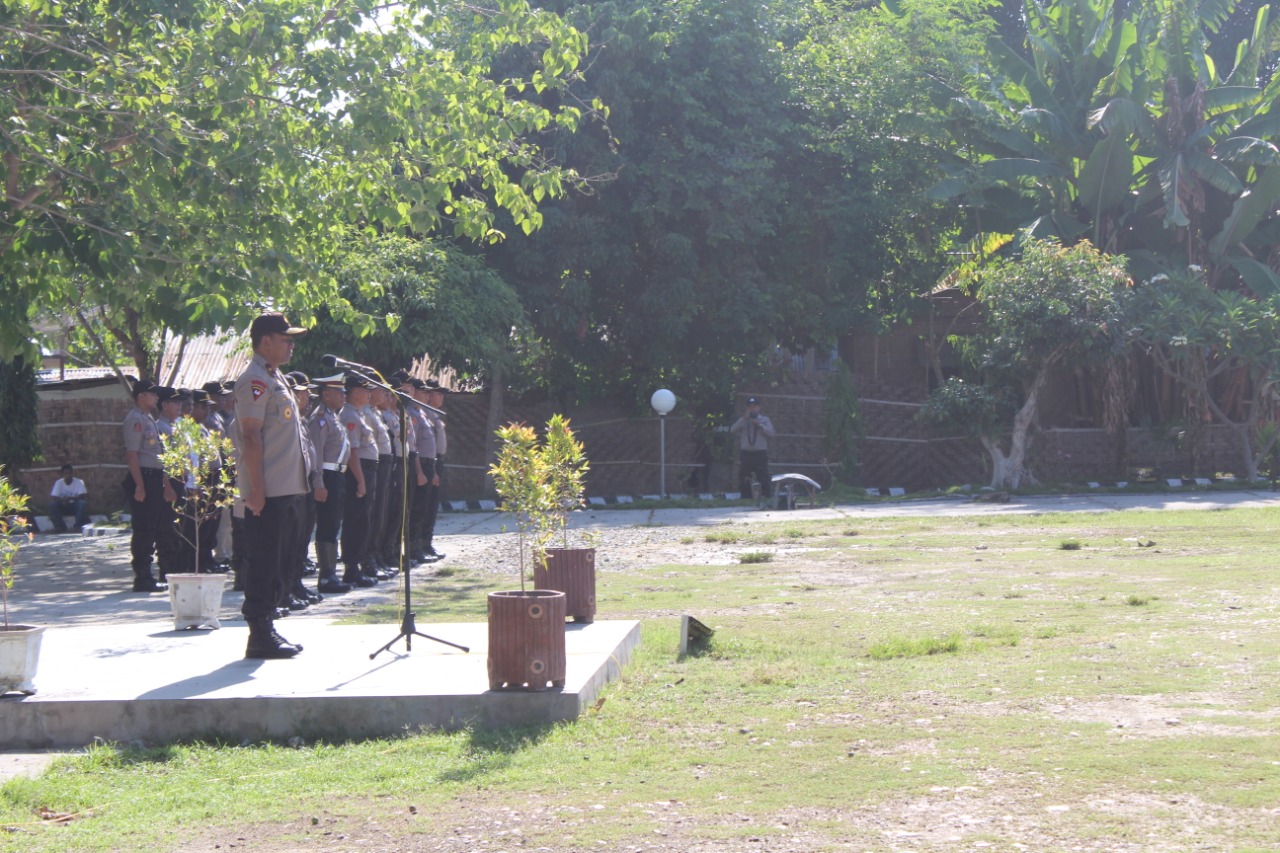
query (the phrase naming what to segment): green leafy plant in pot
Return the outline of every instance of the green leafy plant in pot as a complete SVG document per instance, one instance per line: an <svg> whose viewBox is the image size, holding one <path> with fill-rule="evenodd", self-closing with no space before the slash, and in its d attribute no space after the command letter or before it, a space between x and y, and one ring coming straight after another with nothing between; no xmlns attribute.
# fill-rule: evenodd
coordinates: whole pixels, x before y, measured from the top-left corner
<svg viewBox="0 0 1280 853"><path fill-rule="evenodd" d="M195 572L170 573L167 577L176 630L198 627L220 628L219 615L226 577L225 573L204 573L202 538L207 549L214 532L209 529L211 522L236 501L237 493L230 465L224 463L231 458L232 446L229 438L185 416L176 421L160 457L166 476L185 482L185 492L173 505L180 522L180 536L184 543L184 560Z"/></svg>
<svg viewBox="0 0 1280 853"><path fill-rule="evenodd" d="M541 559L534 559L534 581L537 588L563 591L566 595L566 612L575 622L588 623L593 622L596 610L595 549L591 547L570 547L568 516L585 505L585 476L589 466L584 445L575 437L568 418L557 413L548 421L541 456L546 469L549 506L543 517L554 537L559 539L561 547L543 549Z"/></svg>
<svg viewBox="0 0 1280 853"><path fill-rule="evenodd" d="M9 595L16 578L16 560L21 540L30 537L27 521L20 516L28 510L29 498L17 490L4 474L0 465L0 607L3 613L3 625L0 631L0 694L16 691L30 695L35 693L34 680L44 627L10 624L8 608Z"/></svg>
<svg viewBox="0 0 1280 853"><path fill-rule="evenodd" d="M565 648L565 593L558 591L525 588L529 566L543 562L546 546L555 530L551 518L554 501L546 455L534 429L526 424L509 424L497 430L498 452L490 472L504 511L512 513L516 526L521 589L488 593L488 675L491 689L545 690L564 686L567 663Z"/></svg>

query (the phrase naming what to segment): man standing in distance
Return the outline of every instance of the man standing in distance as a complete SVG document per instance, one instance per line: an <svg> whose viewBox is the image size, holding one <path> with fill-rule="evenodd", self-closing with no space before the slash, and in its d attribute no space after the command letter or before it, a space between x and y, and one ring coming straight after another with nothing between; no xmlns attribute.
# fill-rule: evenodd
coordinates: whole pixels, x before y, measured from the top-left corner
<svg viewBox="0 0 1280 853"><path fill-rule="evenodd" d="M303 524L310 473L305 451L302 421L292 391L278 367L291 360L295 336L307 330L292 326L281 313L266 313L255 319L249 329L254 356L235 384L235 416L232 427L237 449L237 467L241 501L236 511L243 514L247 559L242 612L250 628L246 659L290 659L303 649L283 639L274 629L275 608L287 578L290 557Z"/></svg>

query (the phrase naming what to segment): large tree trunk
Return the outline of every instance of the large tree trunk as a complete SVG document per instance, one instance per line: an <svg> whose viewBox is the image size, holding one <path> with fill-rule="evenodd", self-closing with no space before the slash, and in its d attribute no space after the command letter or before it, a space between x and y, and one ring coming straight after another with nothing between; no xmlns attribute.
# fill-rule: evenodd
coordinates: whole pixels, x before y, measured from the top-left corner
<svg viewBox="0 0 1280 853"><path fill-rule="evenodd" d="M1047 381L1048 371L1047 366L1037 376L1027 394L1026 400L1015 416L1007 453L1001 448L997 439L984 436L982 442L992 459L993 466L991 487L997 489L1015 489L1025 485L1033 485L1039 483L1026 465L1026 454L1029 446L1030 432L1035 420L1039 394Z"/></svg>

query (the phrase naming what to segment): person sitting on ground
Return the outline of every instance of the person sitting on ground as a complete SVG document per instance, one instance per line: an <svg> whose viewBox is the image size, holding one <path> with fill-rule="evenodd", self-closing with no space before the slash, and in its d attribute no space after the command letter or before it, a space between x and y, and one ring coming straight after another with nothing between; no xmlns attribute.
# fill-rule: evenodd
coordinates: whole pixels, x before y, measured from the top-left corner
<svg viewBox="0 0 1280 853"><path fill-rule="evenodd" d="M64 515L73 515L75 519L75 529L80 530L88 524L87 511L87 490L83 481L75 477L73 466L68 462L61 466L61 478L54 483L51 492L49 514L55 533L63 534L69 532L64 519Z"/></svg>

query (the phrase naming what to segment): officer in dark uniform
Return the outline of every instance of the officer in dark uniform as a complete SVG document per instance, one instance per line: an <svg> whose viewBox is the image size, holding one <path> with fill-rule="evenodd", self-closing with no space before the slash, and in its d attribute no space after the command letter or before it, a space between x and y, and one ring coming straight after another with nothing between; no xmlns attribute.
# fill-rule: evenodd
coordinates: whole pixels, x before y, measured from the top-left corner
<svg viewBox="0 0 1280 853"><path fill-rule="evenodd" d="M249 659L291 658L303 650L301 646L287 642L274 628L276 605L286 581L289 562L304 521L306 495L310 490L310 475L303 434L304 428L291 390L278 367L291 360L295 336L307 330L292 326L281 313L269 313L256 318L249 329L254 356L235 384L235 413L232 430L235 437L240 501L235 512L243 516L247 561L242 611L250 630L245 657Z"/></svg>
<svg viewBox="0 0 1280 853"><path fill-rule="evenodd" d="M319 567L317 590L324 594L339 594L349 592L352 587L337 578L338 535L342 524L345 498L345 473L348 467L351 448L347 433L338 416L345 403L345 377L340 373L332 376L318 377L315 381L319 390L320 402L308 419L308 430L316 450L325 490L324 500L316 492L316 556Z"/></svg>
<svg viewBox="0 0 1280 853"><path fill-rule="evenodd" d="M166 590L168 585L157 582L150 567L168 510L176 496L163 470L159 455L162 451L159 433L153 413L157 403L157 386L149 380L142 379L135 382L132 391L136 407L126 415L122 426L126 460L129 470L122 486L130 505L132 533L130 546L134 576L133 592L153 592Z"/></svg>

